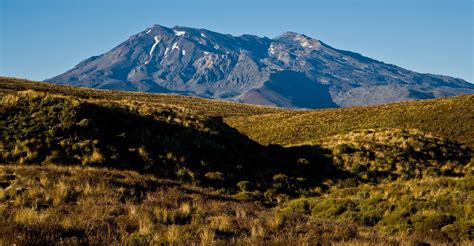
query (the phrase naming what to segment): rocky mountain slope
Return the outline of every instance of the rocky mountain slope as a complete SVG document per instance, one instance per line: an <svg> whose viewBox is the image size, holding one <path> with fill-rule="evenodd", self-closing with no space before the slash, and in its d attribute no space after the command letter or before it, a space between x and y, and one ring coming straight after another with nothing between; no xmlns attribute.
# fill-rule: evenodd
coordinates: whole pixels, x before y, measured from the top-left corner
<svg viewBox="0 0 474 246"><path fill-rule="evenodd" d="M314 108L341 107L376 104L406 100L432 98L474 93L474 85L463 80L444 76L418 73L368 58L356 53L336 49L316 39L292 32L287 32L273 39L250 35L234 36L222 34L203 29L180 27L169 28L158 25L154 26L132 36L126 41L104 54L87 59L70 70L46 81L54 83L85 87L120 90L179 94L236 101L247 103L297 108Z"/></svg>

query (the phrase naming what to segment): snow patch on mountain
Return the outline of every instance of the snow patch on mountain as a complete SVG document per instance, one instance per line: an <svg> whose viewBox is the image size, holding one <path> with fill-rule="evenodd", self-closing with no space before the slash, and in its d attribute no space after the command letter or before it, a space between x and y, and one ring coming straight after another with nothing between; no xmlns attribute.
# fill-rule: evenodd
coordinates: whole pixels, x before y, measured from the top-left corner
<svg viewBox="0 0 474 246"><path fill-rule="evenodd" d="M270 54L274 55L275 53L275 48L272 43L268 49L269 54Z"/></svg>
<svg viewBox="0 0 474 246"><path fill-rule="evenodd" d="M175 42L172 47L172 50L177 49L179 50L180 49L177 43L178 42Z"/></svg>
<svg viewBox="0 0 474 246"><path fill-rule="evenodd" d="M144 64L148 64L151 60L153 56L153 52L160 41L160 40L159 36L154 36L154 41L155 41L149 52L149 56L150 56L148 61Z"/></svg>
<svg viewBox="0 0 474 246"><path fill-rule="evenodd" d="M180 31L174 30L174 34L177 36L183 36L187 33L184 31Z"/></svg>

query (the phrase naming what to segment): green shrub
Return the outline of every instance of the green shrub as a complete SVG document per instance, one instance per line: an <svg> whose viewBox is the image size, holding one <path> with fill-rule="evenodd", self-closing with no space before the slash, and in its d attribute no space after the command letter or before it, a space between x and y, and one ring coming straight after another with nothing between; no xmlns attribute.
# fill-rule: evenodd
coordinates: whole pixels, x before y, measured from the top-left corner
<svg viewBox="0 0 474 246"><path fill-rule="evenodd" d="M311 212L311 206L310 202L308 198L302 198L298 199L294 199L286 203L282 210L284 211L298 213L302 213L307 214Z"/></svg>
<svg viewBox="0 0 474 246"><path fill-rule="evenodd" d="M303 165L307 165L311 163L305 158L299 158L297 161L298 164Z"/></svg>
<svg viewBox="0 0 474 246"><path fill-rule="evenodd" d="M248 192L250 191L242 191L232 196L235 198L240 200L257 201L261 201L263 197L262 193L261 192L256 190L257 191Z"/></svg>
<svg viewBox="0 0 474 246"><path fill-rule="evenodd" d="M217 181L223 181L225 177L223 173L219 172L208 172L204 175L208 180Z"/></svg>
<svg viewBox="0 0 474 246"><path fill-rule="evenodd" d="M276 183L288 183L289 178L288 177L286 174L277 174L273 176L273 181Z"/></svg>
<svg viewBox="0 0 474 246"><path fill-rule="evenodd" d="M365 210L362 212L357 213L355 220L357 222L363 225L368 226L375 226L383 217L383 212L379 210Z"/></svg>
<svg viewBox="0 0 474 246"><path fill-rule="evenodd" d="M179 168L176 172L176 175L177 179L186 182L192 182L196 180L195 178L195 174L190 170L188 168L182 167L183 168Z"/></svg>
<svg viewBox="0 0 474 246"><path fill-rule="evenodd" d="M472 221L470 222L458 222L444 226L441 230L444 233L448 236L450 240L455 241L473 240L474 238L474 222Z"/></svg>
<svg viewBox="0 0 474 246"><path fill-rule="evenodd" d="M236 184L236 185L239 190L243 192L248 191L249 191L253 188L251 188L251 183L248 181L241 181Z"/></svg>
<svg viewBox="0 0 474 246"><path fill-rule="evenodd" d="M86 118L83 119L76 124L81 127L85 127L89 126L90 122L90 120Z"/></svg>
<svg viewBox="0 0 474 246"><path fill-rule="evenodd" d="M434 212L434 211L428 214L424 214L421 210L420 212L411 217L411 219L413 222L414 226L414 230L418 232L425 233L435 230L440 230L445 226L451 224L457 220L454 216L445 214L438 212Z"/></svg>
<svg viewBox="0 0 474 246"><path fill-rule="evenodd" d="M367 171L367 167L365 165L358 163L354 163L356 164L353 164L351 168L351 172L356 173L360 173L365 172Z"/></svg>
<svg viewBox="0 0 474 246"><path fill-rule="evenodd" d="M334 153L335 155L339 155L347 153L351 153L353 152L353 148L350 145L346 144L339 144L341 145L337 145L334 149Z"/></svg>
<svg viewBox="0 0 474 246"><path fill-rule="evenodd" d="M290 183L289 178L287 175L283 174L277 174L273 176L273 188L274 188L279 192L284 192L289 190L290 188Z"/></svg>
<svg viewBox="0 0 474 246"><path fill-rule="evenodd" d="M263 195L266 202L271 203L275 203L276 201L276 196L278 193L276 189L270 188L265 191Z"/></svg>
<svg viewBox="0 0 474 246"><path fill-rule="evenodd" d="M314 201L311 211L312 216L318 218L322 218L333 219L347 211L351 211L355 209L356 205L349 199L335 199L327 198L325 199L318 199L318 201Z"/></svg>

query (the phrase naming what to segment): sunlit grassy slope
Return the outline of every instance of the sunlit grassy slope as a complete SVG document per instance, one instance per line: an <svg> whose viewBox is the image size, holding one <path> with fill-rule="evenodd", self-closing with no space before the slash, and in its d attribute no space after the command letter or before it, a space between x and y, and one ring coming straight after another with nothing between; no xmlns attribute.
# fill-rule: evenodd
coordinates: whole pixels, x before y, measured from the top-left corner
<svg viewBox="0 0 474 246"><path fill-rule="evenodd" d="M62 242L67 245L82 244L118 244L142 245L155 244L201 245L256 244L261 243L287 245L349 243L355 244L442 243L453 242L471 245L474 238L474 165L472 153L474 120L473 95L357 108L295 111L180 96L95 90L67 87L9 78L0 78L0 218L0 244L32 244L43 245L48 242Z"/></svg>
<svg viewBox="0 0 474 246"><path fill-rule="evenodd" d="M292 111L269 114L256 115L248 117L232 117L225 120L229 124L262 144L280 144L284 145L315 141L321 138L361 129L388 128L418 129L418 130L465 143L472 148L474 144L474 94L456 97L428 100L413 101L365 107L303 111Z"/></svg>
<svg viewBox="0 0 474 246"><path fill-rule="evenodd" d="M189 110L191 110L196 114L214 116L221 116L248 115L264 113L278 112L283 110L277 108L252 105L200 98L196 97L182 96L166 94L153 94L133 92L88 89L66 86L60 86L52 84L5 77L0 77L0 95L15 91L32 90L72 96L80 98L91 99L100 99L112 101L131 100L146 103L150 106L160 106L164 104L168 106L184 107Z"/></svg>

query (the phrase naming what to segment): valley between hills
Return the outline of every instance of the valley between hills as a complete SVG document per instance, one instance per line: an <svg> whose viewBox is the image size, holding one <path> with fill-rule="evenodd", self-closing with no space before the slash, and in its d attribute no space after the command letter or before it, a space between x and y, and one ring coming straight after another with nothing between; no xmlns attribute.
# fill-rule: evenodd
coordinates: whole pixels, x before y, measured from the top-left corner
<svg viewBox="0 0 474 246"><path fill-rule="evenodd" d="M472 245L474 239L474 94L436 99L410 101L361 107L309 110L294 110L183 96L79 88L4 77L0 78L0 245L44 245L53 243L61 245L105 244L144 245L421 245Z"/></svg>

